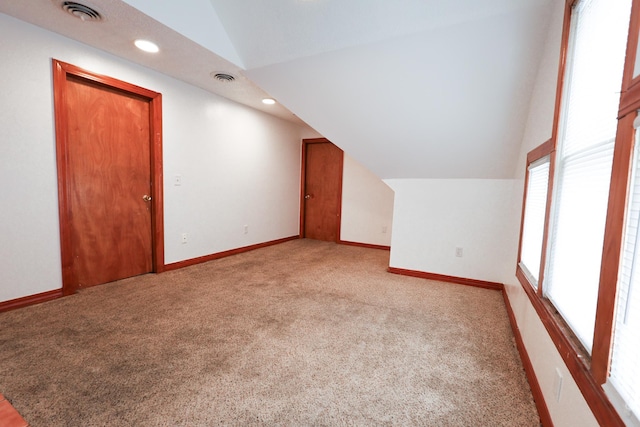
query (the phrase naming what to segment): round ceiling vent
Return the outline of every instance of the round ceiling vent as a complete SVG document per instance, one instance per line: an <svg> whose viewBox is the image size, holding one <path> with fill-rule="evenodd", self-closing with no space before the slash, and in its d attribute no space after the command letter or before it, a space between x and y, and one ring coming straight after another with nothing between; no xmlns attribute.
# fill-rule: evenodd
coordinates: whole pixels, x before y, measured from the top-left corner
<svg viewBox="0 0 640 427"><path fill-rule="evenodd" d="M219 81L228 83L233 82L236 78L232 74L219 72L214 72L210 74L213 78Z"/></svg>
<svg viewBox="0 0 640 427"><path fill-rule="evenodd" d="M80 19L84 21L99 21L103 19L100 13L94 9L90 7L80 3L69 1L63 1L61 4L62 9L75 17Z"/></svg>

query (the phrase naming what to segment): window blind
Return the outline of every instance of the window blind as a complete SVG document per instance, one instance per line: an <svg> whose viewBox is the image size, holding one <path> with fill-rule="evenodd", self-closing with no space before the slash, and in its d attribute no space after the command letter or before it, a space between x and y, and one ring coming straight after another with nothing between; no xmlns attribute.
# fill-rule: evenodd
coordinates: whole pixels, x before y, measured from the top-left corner
<svg viewBox="0 0 640 427"><path fill-rule="evenodd" d="M637 426L640 418L640 243L640 235L638 231L640 226L640 155L638 147L640 140L640 132L636 127L636 140L633 158L633 166L628 198L623 249L618 282L616 301L616 313L610 374L609 382L625 404L618 403L618 409L623 417L631 417ZM612 399L615 405L617 399Z"/></svg>
<svg viewBox="0 0 640 427"><path fill-rule="evenodd" d="M582 0L574 6L568 59L559 132L556 188L553 204L547 280L543 290L590 354L592 348L602 251L614 144L631 4L631 0Z"/></svg>
<svg viewBox="0 0 640 427"><path fill-rule="evenodd" d="M548 184L549 180L550 158L547 156L532 163L528 168L528 179L524 212L522 241L521 246L521 267L527 275L533 286L537 289L538 285L544 229L545 215L547 203Z"/></svg>

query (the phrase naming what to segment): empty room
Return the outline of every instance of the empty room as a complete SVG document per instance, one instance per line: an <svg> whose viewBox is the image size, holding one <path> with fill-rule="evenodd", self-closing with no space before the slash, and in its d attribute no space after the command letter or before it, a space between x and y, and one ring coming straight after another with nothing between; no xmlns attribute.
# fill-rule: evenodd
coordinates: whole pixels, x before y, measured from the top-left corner
<svg viewBox="0 0 640 427"><path fill-rule="evenodd" d="M0 426L418 425L437 426L640 426L640 271L639 267L640 163L636 142L640 125L640 0L186 0L178 2L139 0L0 0L0 178Z"/></svg>

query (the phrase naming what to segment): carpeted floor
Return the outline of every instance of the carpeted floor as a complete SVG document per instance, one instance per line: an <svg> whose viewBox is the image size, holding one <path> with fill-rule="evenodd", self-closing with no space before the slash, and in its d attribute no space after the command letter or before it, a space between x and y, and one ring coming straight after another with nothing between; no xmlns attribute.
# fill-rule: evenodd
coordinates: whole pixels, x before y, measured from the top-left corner
<svg viewBox="0 0 640 427"><path fill-rule="evenodd" d="M88 289L68 298L0 314L0 390L32 426L202 426L225 425L333 426L340 425L501 426L539 426L539 420L515 345L500 292L395 275L386 272L389 252L308 240L298 240L158 275L146 275Z"/></svg>

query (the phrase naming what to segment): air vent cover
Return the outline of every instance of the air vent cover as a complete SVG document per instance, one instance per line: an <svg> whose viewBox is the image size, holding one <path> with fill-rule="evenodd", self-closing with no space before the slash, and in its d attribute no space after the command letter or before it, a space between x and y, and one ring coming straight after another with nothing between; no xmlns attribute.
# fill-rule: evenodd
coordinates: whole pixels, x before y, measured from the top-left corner
<svg viewBox="0 0 640 427"><path fill-rule="evenodd" d="M214 78L219 81L229 83L234 81L235 77L233 75L226 73L214 72L210 75Z"/></svg>
<svg viewBox="0 0 640 427"><path fill-rule="evenodd" d="M61 4L62 9L68 13L84 21L99 21L103 19L99 12L92 8L88 6L84 5L80 3L69 1L63 1Z"/></svg>

